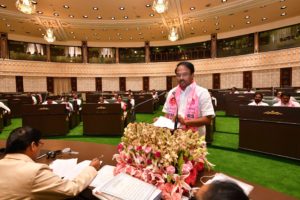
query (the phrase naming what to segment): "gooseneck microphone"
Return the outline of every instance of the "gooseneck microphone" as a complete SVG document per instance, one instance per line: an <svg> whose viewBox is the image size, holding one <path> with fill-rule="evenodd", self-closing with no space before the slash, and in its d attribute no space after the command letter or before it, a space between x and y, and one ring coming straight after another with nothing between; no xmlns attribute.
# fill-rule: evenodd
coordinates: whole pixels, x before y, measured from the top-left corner
<svg viewBox="0 0 300 200"><path fill-rule="evenodd" d="M177 130L178 120L178 106L176 96L175 97L176 92L174 91L172 94L175 100L176 106L176 113L174 123L174 131Z"/></svg>
<svg viewBox="0 0 300 200"><path fill-rule="evenodd" d="M37 160L41 159L45 157L47 157L47 159L51 158L54 159L52 158L56 158L57 155L64 154L79 154L79 152L73 151L72 152L71 148L65 148L61 150L50 151L41 155L36 158Z"/></svg>

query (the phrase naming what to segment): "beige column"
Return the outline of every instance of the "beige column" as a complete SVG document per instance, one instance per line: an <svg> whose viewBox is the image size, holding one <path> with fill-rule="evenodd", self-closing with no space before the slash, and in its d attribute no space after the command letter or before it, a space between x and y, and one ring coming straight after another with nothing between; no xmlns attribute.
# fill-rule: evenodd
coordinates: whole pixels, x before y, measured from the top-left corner
<svg viewBox="0 0 300 200"><path fill-rule="evenodd" d="M217 33L213 33L212 35L211 33L211 58L216 58L217 56Z"/></svg>
<svg viewBox="0 0 300 200"><path fill-rule="evenodd" d="M83 63L88 63L88 52L87 45L87 41L82 41L82 51Z"/></svg>
<svg viewBox="0 0 300 200"><path fill-rule="evenodd" d="M51 60L51 55L50 48L50 44L46 44L46 52L47 60L45 61L50 62Z"/></svg>
<svg viewBox="0 0 300 200"><path fill-rule="evenodd" d="M150 63L150 45L149 41L145 41L145 61L146 63Z"/></svg>
<svg viewBox="0 0 300 200"><path fill-rule="evenodd" d="M258 53L259 51L259 34L260 33L256 32L254 34L254 53Z"/></svg>
<svg viewBox="0 0 300 200"><path fill-rule="evenodd" d="M119 63L119 48L117 46L116 51L116 63Z"/></svg>
<svg viewBox="0 0 300 200"><path fill-rule="evenodd" d="M0 58L4 59L8 59L9 58L8 43L8 37L7 33L1 32L0 35L0 45L1 53Z"/></svg>

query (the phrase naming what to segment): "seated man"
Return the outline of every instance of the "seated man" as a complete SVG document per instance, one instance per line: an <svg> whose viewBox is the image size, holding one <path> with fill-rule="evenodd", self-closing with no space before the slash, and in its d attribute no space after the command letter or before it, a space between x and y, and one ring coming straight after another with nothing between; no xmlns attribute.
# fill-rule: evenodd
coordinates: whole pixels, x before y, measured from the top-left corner
<svg viewBox="0 0 300 200"><path fill-rule="evenodd" d="M6 144L5 157L0 160L0 169L1 173L0 186L0 199L58 199L64 199L68 196L75 196L78 194L88 186L97 174L97 170L99 170L101 164L99 159L93 159L90 164L90 165L83 169L77 177L72 181L61 178L53 173L51 169L45 164L36 163L34 160L38 155L43 143L41 140L41 132L38 131L29 127L23 127L12 130L8 138Z"/></svg>
<svg viewBox="0 0 300 200"><path fill-rule="evenodd" d="M248 105L253 106L270 106L266 103L262 102L263 96L263 94L259 92L256 92L254 97L254 101L248 104Z"/></svg>
<svg viewBox="0 0 300 200"><path fill-rule="evenodd" d="M298 102L294 101L291 100L291 95L287 93L283 93L282 92L280 101L274 104L273 106L289 107L300 107L300 104Z"/></svg>
<svg viewBox="0 0 300 200"><path fill-rule="evenodd" d="M109 102L105 100L103 96L100 96L98 102L97 101L98 104L109 103Z"/></svg>
<svg viewBox="0 0 300 200"><path fill-rule="evenodd" d="M229 94L239 94L239 92L236 87L232 87L230 91L229 90Z"/></svg>
<svg viewBox="0 0 300 200"><path fill-rule="evenodd" d="M249 87L249 89L248 87L246 91L244 91L244 94L249 94L253 93L254 95L255 91L254 91Z"/></svg>
<svg viewBox="0 0 300 200"><path fill-rule="evenodd" d="M125 102L123 102L122 97L119 95L116 102L117 103L121 104L121 109L124 111L126 111L127 106Z"/></svg>
<svg viewBox="0 0 300 200"><path fill-rule="evenodd" d="M0 108L3 108L4 109L4 113L6 113L10 114L11 112L10 108L6 106L3 102L0 102Z"/></svg>
<svg viewBox="0 0 300 200"><path fill-rule="evenodd" d="M244 192L236 183L228 181L215 181L208 185L203 185L198 191L196 195L196 199L199 200L249 200L249 198Z"/></svg>
<svg viewBox="0 0 300 200"><path fill-rule="evenodd" d="M52 99L50 98L52 97L48 97L45 99L47 100L42 103L43 105L52 104L57 104L57 102Z"/></svg>
<svg viewBox="0 0 300 200"><path fill-rule="evenodd" d="M133 107L135 106L135 101L131 94L129 94L128 96L128 100L130 103L132 108Z"/></svg>

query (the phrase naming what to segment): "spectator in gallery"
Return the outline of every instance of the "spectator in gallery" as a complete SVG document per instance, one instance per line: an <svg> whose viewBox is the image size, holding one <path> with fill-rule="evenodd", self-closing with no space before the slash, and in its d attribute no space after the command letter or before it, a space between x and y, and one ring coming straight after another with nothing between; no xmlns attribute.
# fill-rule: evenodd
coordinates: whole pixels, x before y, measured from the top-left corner
<svg viewBox="0 0 300 200"><path fill-rule="evenodd" d="M275 98L274 96L273 101L279 102L281 100L281 96L282 92L278 90L275 92Z"/></svg>
<svg viewBox="0 0 300 200"><path fill-rule="evenodd" d="M119 95L116 102L117 103L121 104L121 109L124 111L126 111L127 106L125 102L123 101L121 96Z"/></svg>
<svg viewBox="0 0 300 200"><path fill-rule="evenodd" d="M74 109L72 103L69 102L69 97L62 97L61 100L61 104L65 104L66 106L66 110L70 111L68 112L73 112Z"/></svg>
<svg viewBox="0 0 300 200"><path fill-rule="evenodd" d="M245 92L244 90L244 94L254 94L255 92L256 91L252 90L249 86Z"/></svg>
<svg viewBox="0 0 300 200"><path fill-rule="evenodd" d="M213 96L211 91L209 91L210 96L212 101L212 104L215 106L213 107L217 107L217 99Z"/></svg>
<svg viewBox="0 0 300 200"><path fill-rule="evenodd" d="M109 102L105 100L103 96L100 96L98 102L98 104L104 104L105 102L105 104L109 103Z"/></svg>
<svg viewBox="0 0 300 200"><path fill-rule="evenodd" d="M158 100L158 93L154 88L152 91L152 95L153 99Z"/></svg>
<svg viewBox="0 0 300 200"><path fill-rule="evenodd" d="M44 105L54 104L57 104L57 102L52 99L52 98L48 96L46 99L47 100L42 103Z"/></svg>
<svg viewBox="0 0 300 200"><path fill-rule="evenodd" d="M300 104L296 101L292 101L291 99L291 95L288 93L283 92L281 95L281 97L280 101L274 104L273 106L284 107L300 107Z"/></svg>
<svg viewBox="0 0 300 200"><path fill-rule="evenodd" d="M135 101L132 95L130 93L128 96L128 100L131 105L132 109L135 105Z"/></svg>
<svg viewBox="0 0 300 200"><path fill-rule="evenodd" d="M249 198L245 193L242 188L235 183L230 181L215 181L210 184L204 185L197 191L196 195L196 199L199 200L249 200Z"/></svg>
<svg viewBox="0 0 300 200"><path fill-rule="evenodd" d="M87 166L71 181L67 179L63 179L52 172L48 165L34 162L39 154L41 149L44 144L41 139L42 135L40 131L29 127L21 127L13 130L10 134L6 142L5 156L0 161L0 169L1 173L0 186L0 199L20 200L23 199L41 199L45 200L49 199L65 199L69 196L75 196L85 189L92 181L97 174L97 172L100 168L101 164L98 158L93 159L89 165Z"/></svg>
<svg viewBox="0 0 300 200"><path fill-rule="evenodd" d="M230 94L239 94L239 92L236 87L232 87L229 93Z"/></svg>
<svg viewBox="0 0 300 200"><path fill-rule="evenodd" d="M248 104L248 105L253 106L269 106L268 104L262 101L263 99L263 94L259 92L256 92L254 96L254 101Z"/></svg>

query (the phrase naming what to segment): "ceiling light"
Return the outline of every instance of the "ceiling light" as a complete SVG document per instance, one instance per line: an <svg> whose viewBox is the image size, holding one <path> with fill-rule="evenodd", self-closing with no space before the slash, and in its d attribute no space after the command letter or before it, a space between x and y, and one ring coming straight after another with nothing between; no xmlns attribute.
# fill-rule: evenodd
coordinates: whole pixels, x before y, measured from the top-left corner
<svg viewBox="0 0 300 200"><path fill-rule="evenodd" d="M236 26L232 24L231 26L230 24L230 28L234 28Z"/></svg>
<svg viewBox="0 0 300 200"><path fill-rule="evenodd" d="M206 20L202 19L201 18L200 22L204 22Z"/></svg>
<svg viewBox="0 0 300 200"><path fill-rule="evenodd" d="M122 10L125 10L125 7L121 7L118 9Z"/></svg>
<svg viewBox="0 0 300 200"><path fill-rule="evenodd" d="M97 19L102 19L102 17L101 16L97 16Z"/></svg>
<svg viewBox="0 0 300 200"><path fill-rule="evenodd" d="M190 10L195 10L195 7L190 7Z"/></svg>
<svg viewBox="0 0 300 200"><path fill-rule="evenodd" d="M44 39L48 42L51 43L55 41L56 39L56 38L53 33L53 29L49 28L46 30L46 35L44 35Z"/></svg>
<svg viewBox="0 0 300 200"><path fill-rule="evenodd" d="M115 17L111 17L112 20L115 20Z"/></svg>
<svg viewBox="0 0 300 200"><path fill-rule="evenodd" d="M7 28L8 27L12 26L10 24L6 24Z"/></svg>
<svg viewBox="0 0 300 200"><path fill-rule="evenodd" d="M60 15L57 13L53 13L54 16L58 17Z"/></svg>
<svg viewBox="0 0 300 200"><path fill-rule="evenodd" d="M0 6L2 8L6 8L6 5L2 4Z"/></svg>
<svg viewBox="0 0 300 200"><path fill-rule="evenodd" d="M265 17L263 17L262 20L263 21L267 20L267 18Z"/></svg>
<svg viewBox="0 0 300 200"><path fill-rule="evenodd" d="M69 15L70 18L74 18L74 16L73 15Z"/></svg>
<svg viewBox="0 0 300 200"><path fill-rule="evenodd" d="M153 7L152 5L153 10L160 14L165 13L168 8L168 0L154 0L153 3Z"/></svg>
<svg viewBox="0 0 300 200"><path fill-rule="evenodd" d="M40 28L37 29L40 31L42 31L42 29Z"/></svg>
<svg viewBox="0 0 300 200"><path fill-rule="evenodd" d="M281 9L286 9L288 7L284 5L284 6L281 7Z"/></svg>
<svg viewBox="0 0 300 200"><path fill-rule="evenodd" d="M155 15L152 13L148 15L151 17L153 17Z"/></svg>
<svg viewBox="0 0 300 200"><path fill-rule="evenodd" d="M76 36L73 36L73 39L76 39Z"/></svg>
<svg viewBox="0 0 300 200"><path fill-rule="evenodd" d="M202 31L205 33L208 31L206 30Z"/></svg>
<svg viewBox="0 0 300 200"><path fill-rule="evenodd" d="M98 7L93 7L93 10L98 10Z"/></svg>
<svg viewBox="0 0 300 200"><path fill-rule="evenodd" d="M222 4L223 3L227 2L227 0L221 0Z"/></svg>
<svg viewBox="0 0 300 200"><path fill-rule="evenodd" d="M62 6L66 9L69 9L69 6L67 5Z"/></svg>
<svg viewBox="0 0 300 200"><path fill-rule="evenodd" d="M18 10L26 14L31 14L35 13L36 7L32 0L17 0L16 2L16 6Z"/></svg>
<svg viewBox="0 0 300 200"><path fill-rule="evenodd" d="M128 19L128 16L124 16L124 19Z"/></svg>
<svg viewBox="0 0 300 200"><path fill-rule="evenodd" d="M249 19L251 17L247 15L246 17L245 15L245 19Z"/></svg>
<svg viewBox="0 0 300 200"><path fill-rule="evenodd" d="M251 22L252 21L247 21L246 24L250 24Z"/></svg>
<svg viewBox="0 0 300 200"><path fill-rule="evenodd" d="M150 4L146 4L147 9L148 8L152 6Z"/></svg>
<svg viewBox="0 0 300 200"><path fill-rule="evenodd" d="M177 31L177 27L172 27L170 32L168 36L168 39L173 42L178 40L179 37Z"/></svg>
<svg viewBox="0 0 300 200"><path fill-rule="evenodd" d="M37 11L38 14L43 14L43 12L41 11Z"/></svg>
<svg viewBox="0 0 300 200"><path fill-rule="evenodd" d="M84 15L83 18L88 18L88 16L86 15Z"/></svg>
<svg viewBox="0 0 300 200"><path fill-rule="evenodd" d="M219 24L219 22L216 22L215 25L218 26Z"/></svg>
<svg viewBox="0 0 300 200"><path fill-rule="evenodd" d="M286 14L284 11L282 14L281 12L281 16L285 16Z"/></svg>
<svg viewBox="0 0 300 200"><path fill-rule="evenodd" d="M74 32L72 31L69 33L74 34Z"/></svg>

